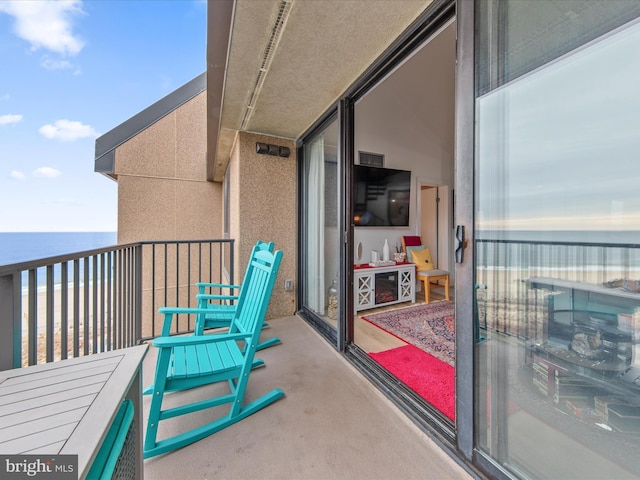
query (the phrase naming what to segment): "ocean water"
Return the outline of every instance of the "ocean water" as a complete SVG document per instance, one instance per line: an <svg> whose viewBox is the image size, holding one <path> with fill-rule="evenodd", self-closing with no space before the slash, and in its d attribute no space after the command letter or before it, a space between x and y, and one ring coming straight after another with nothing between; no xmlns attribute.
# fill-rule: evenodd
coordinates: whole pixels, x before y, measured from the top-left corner
<svg viewBox="0 0 640 480"><path fill-rule="evenodd" d="M524 268L545 269L548 273L579 270L585 272L607 272L616 273L621 276L636 275L640 274L640 231L479 231L475 234L480 241L477 245L476 260L480 268L499 269L520 269ZM495 243L490 240L505 241L510 243Z"/></svg>
<svg viewBox="0 0 640 480"><path fill-rule="evenodd" d="M0 265L5 265L83 251L117 244L117 232L0 232Z"/></svg>
<svg viewBox="0 0 640 480"><path fill-rule="evenodd" d="M476 237L479 239L485 239L519 241L550 242L591 243L606 244L611 246L620 244L640 246L640 230L634 230L608 231L600 230L552 230L494 230L488 231L476 230Z"/></svg>

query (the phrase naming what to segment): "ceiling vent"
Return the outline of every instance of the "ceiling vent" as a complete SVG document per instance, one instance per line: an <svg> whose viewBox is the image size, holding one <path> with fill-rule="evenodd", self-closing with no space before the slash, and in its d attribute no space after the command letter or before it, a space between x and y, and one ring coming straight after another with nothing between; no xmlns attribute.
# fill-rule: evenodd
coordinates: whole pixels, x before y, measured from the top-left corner
<svg viewBox="0 0 640 480"><path fill-rule="evenodd" d="M384 167L384 154L379 154L359 151L359 164L362 165L376 167Z"/></svg>
<svg viewBox="0 0 640 480"><path fill-rule="evenodd" d="M273 26L272 31L262 56L260 67L250 98L249 102L246 108L241 126L241 130L246 130L262 87L281 38L292 6L293 0L281 0L277 17Z"/></svg>

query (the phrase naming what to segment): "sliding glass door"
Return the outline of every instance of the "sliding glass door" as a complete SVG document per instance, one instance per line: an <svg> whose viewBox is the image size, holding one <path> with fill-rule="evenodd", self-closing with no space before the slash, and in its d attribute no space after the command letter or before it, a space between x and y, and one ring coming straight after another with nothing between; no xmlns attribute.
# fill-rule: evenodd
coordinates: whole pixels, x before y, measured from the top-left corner
<svg viewBox="0 0 640 480"><path fill-rule="evenodd" d="M477 330L475 377L475 441L482 454L515 476L530 478L636 478L640 477L640 303L640 164L636 158L640 147L640 1L608 1L484 0L476 2L475 80L475 266Z"/></svg>
<svg viewBox="0 0 640 480"><path fill-rule="evenodd" d="M301 246L303 251L301 273L302 277L302 307L317 320L323 322L328 329L335 332L337 328L338 318L339 284L339 257L338 200L338 122L335 118L304 142L303 149L301 207L302 237Z"/></svg>

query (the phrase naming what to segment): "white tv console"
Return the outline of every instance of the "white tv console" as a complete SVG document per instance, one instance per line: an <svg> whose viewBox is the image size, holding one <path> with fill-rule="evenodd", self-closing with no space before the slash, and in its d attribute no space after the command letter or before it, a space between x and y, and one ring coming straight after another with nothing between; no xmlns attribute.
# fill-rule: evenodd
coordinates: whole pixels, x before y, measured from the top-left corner
<svg viewBox="0 0 640 480"><path fill-rule="evenodd" d="M415 264L406 262L387 266L373 267L366 265L354 267L354 304L356 312L363 310L409 301L415 302Z"/></svg>

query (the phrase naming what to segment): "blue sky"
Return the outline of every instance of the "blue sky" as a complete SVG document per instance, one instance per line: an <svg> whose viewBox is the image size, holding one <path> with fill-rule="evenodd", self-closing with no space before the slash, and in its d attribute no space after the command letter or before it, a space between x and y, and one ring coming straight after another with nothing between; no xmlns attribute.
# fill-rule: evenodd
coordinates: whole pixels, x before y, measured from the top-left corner
<svg viewBox="0 0 640 480"><path fill-rule="evenodd" d="M0 232L39 231L115 231L117 227L117 183L94 171L94 140L206 70L206 0L23 0L0 2L0 149Z"/></svg>
<svg viewBox="0 0 640 480"><path fill-rule="evenodd" d="M640 196L638 192L638 152L640 148L640 97L639 93L640 77L640 25L636 22L491 92L478 101L478 149L477 154L479 195L476 201L478 225L480 229L640 231Z"/></svg>

